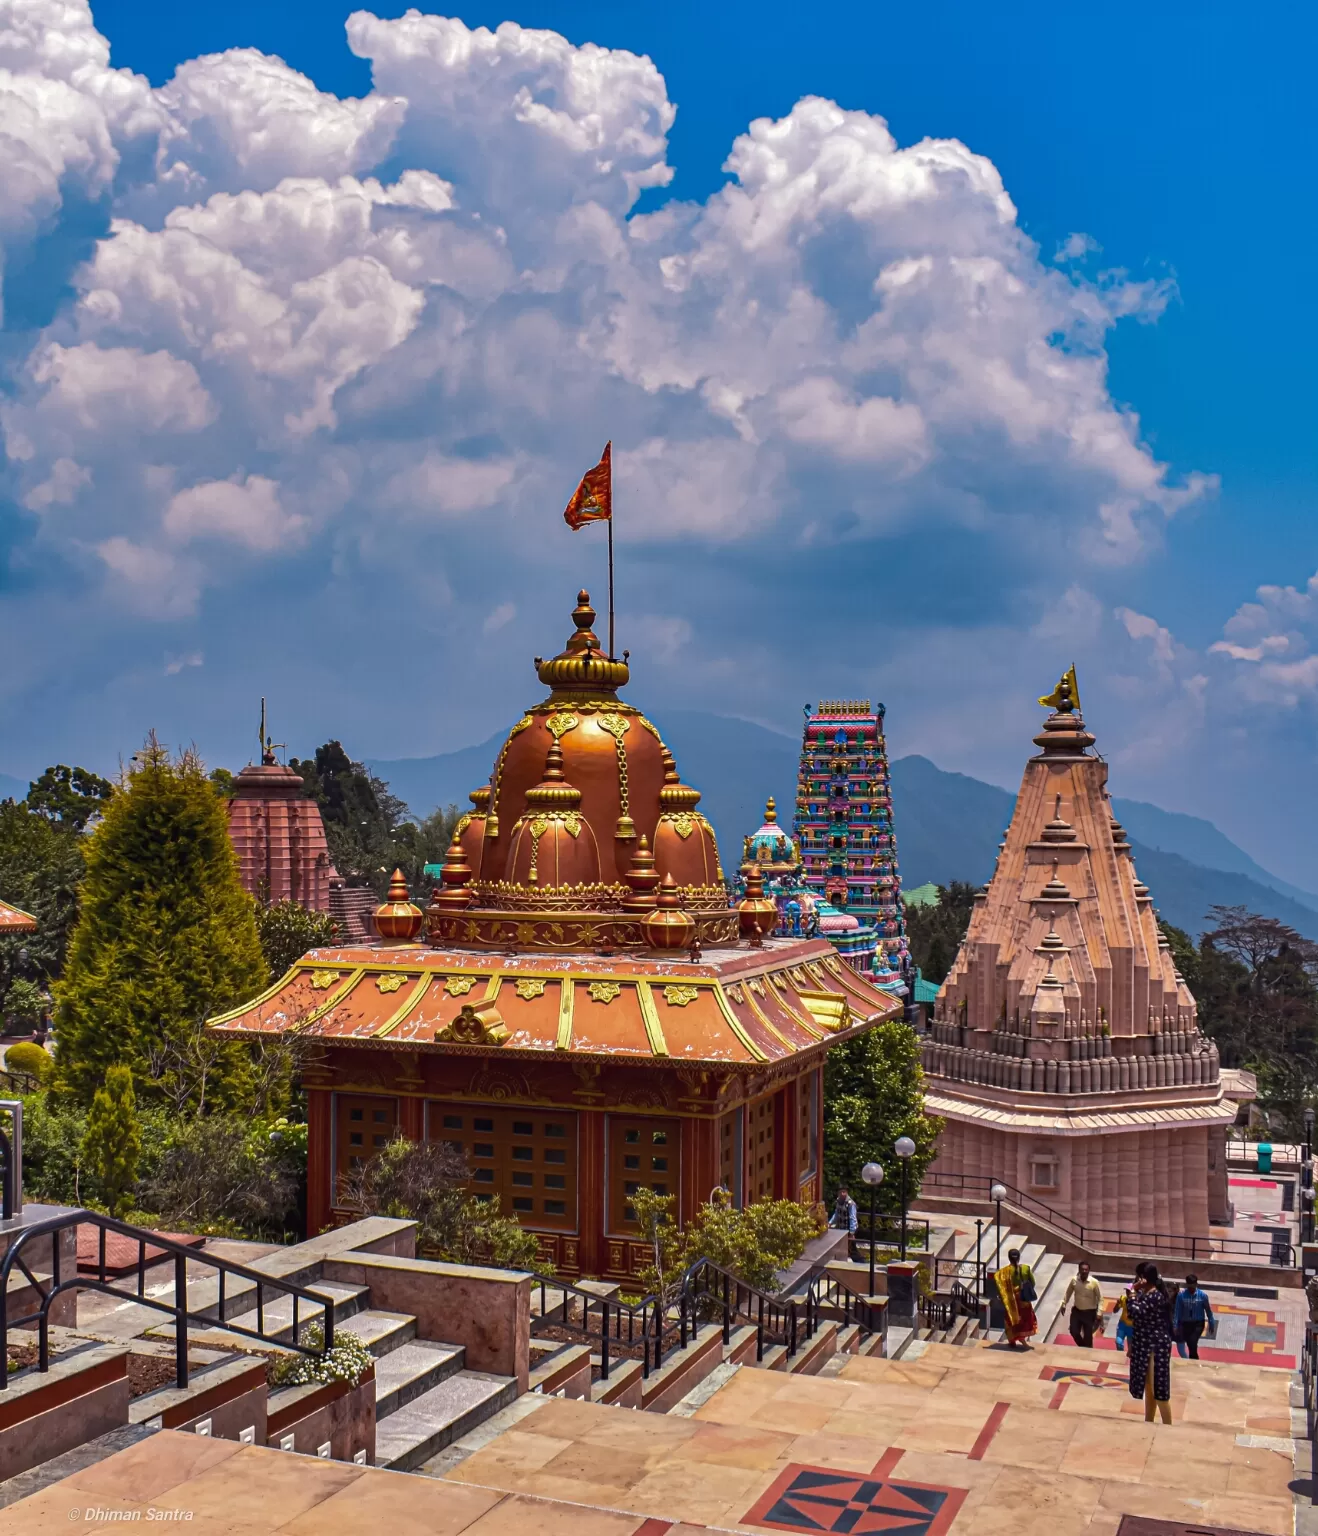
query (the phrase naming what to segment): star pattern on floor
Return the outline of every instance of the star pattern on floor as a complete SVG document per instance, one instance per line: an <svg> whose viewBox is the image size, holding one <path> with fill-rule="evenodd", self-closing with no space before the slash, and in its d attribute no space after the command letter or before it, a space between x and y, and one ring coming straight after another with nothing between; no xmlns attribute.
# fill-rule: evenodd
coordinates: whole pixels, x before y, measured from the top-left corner
<svg viewBox="0 0 1318 1536"><path fill-rule="evenodd" d="M964 1497L964 1491L839 1470L792 1465L787 1468L743 1521L782 1531L843 1533L856 1536L943 1536Z"/></svg>

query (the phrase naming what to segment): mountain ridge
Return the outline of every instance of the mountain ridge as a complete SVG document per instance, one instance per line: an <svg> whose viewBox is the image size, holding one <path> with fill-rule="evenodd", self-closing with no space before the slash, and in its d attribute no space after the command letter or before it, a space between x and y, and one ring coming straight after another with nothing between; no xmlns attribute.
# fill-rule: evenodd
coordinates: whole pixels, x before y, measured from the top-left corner
<svg viewBox="0 0 1318 1536"><path fill-rule="evenodd" d="M1318 940L1318 897L1276 878L1206 820L1138 801L1114 798L1114 809L1131 838L1133 855L1163 917L1197 936L1210 923L1211 906L1243 904ZM739 717L679 710L666 712L661 726L685 781L704 791L701 807L714 825L729 873L739 861L742 839L762 824L765 798L776 796L783 825L791 824L800 748L799 740ZM904 886L967 880L978 885L989 878L1002 832L1014 807L1015 793L964 774L944 770L917 753L890 761L894 823ZM420 817L449 802L466 809L468 791L486 781L505 732L498 732L483 743L427 758L372 760L368 765Z"/></svg>

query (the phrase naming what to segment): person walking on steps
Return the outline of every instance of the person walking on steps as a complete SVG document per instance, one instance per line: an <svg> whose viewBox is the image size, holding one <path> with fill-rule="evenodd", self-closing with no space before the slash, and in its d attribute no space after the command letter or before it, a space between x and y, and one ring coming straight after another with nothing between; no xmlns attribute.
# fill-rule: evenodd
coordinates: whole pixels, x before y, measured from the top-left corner
<svg viewBox="0 0 1318 1536"><path fill-rule="evenodd" d="M1009 1264L995 1273L994 1278L1003 1303L1008 1347L1013 1349L1036 1332L1038 1326L1033 1304L1037 1298L1037 1289L1030 1265L1022 1264L1020 1250L1010 1249L1008 1255Z"/></svg>
<svg viewBox="0 0 1318 1536"><path fill-rule="evenodd" d="M856 1203L850 1196L847 1187L842 1186L838 1189L834 1210L829 1221L830 1228L844 1230L854 1239L858 1229L858 1215Z"/></svg>
<svg viewBox="0 0 1318 1536"><path fill-rule="evenodd" d="M1198 1343L1206 1330L1212 1335L1216 1327L1216 1322L1207 1293L1199 1289L1197 1275L1191 1273L1186 1276L1183 1288L1177 1294L1173 1311L1173 1333L1180 1356L1198 1360Z"/></svg>
<svg viewBox="0 0 1318 1536"><path fill-rule="evenodd" d="M1130 1300L1136 1287L1142 1279L1147 1266L1147 1261L1141 1261L1135 1268L1135 1277L1132 1283L1124 1289L1116 1307L1118 1318L1116 1333L1116 1345L1119 1351L1129 1352L1129 1342L1131 1335Z"/></svg>
<svg viewBox="0 0 1318 1536"><path fill-rule="evenodd" d="M1063 1306L1070 1304L1069 1330L1073 1343L1079 1347L1092 1348L1102 1304L1102 1293L1098 1282L1091 1278L1089 1264L1080 1262L1076 1275L1069 1283L1064 1297Z"/></svg>
<svg viewBox="0 0 1318 1536"><path fill-rule="evenodd" d="M1129 1350L1129 1392L1134 1399L1144 1398L1146 1421L1153 1422L1157 1413L1166 1424L1171 1424L1170 1364L1172 1337L1172 1306L1154 1263L1145 1263L1143 1274L1129 1294L1128 1309L1130 1317L1131 1334Z"/></svg>

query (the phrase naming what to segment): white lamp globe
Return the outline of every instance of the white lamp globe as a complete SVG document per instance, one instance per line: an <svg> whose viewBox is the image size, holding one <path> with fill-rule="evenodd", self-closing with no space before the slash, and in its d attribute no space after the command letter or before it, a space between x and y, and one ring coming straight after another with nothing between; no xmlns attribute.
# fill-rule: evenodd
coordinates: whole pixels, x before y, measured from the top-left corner
<svg viewBox="0 0 1318 1536"><path fill-rule="evenodd" d="M1007 1195L1007 1189L1000 1183L996 1182L991 1186L990 1193L990 1198L996 1202L1005 1199Z"/></svg>
<svg viewBox="0 0 1318 1536"><path fill-rule="evenodd" d="M916 1148L913 1139L908 1136L902 1136L895 1141L895 1151L897 1156L903 1160L908 1159L914 1155Z"/></svg>
<svg viewBox="0 0 1318 1536"><path fill-rule="evenodd" d="M881 1165L875 1162L866 1162L861 1171L861 1178L867 1185L877 1186L882 1184L884 1177L884 1171Z"/></svg>

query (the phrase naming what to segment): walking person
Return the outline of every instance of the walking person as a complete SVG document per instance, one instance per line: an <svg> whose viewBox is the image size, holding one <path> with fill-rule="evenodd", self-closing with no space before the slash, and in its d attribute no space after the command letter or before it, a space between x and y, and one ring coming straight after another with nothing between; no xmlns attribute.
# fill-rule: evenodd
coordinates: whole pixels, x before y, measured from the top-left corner
<svg viewBox="0 0 1318 1536"><path fill-rule="evenodd" d="M1128 1306L1131 1331L1129 1354L1129 1393L1135 1399L1144 1398L1146 1421L1153 1422L1157 1413L1164 1423L1171 1424L1170 1383L1170 1367L1172 1336L1172 1307L1156 1266L1149 1261L1143 1265L1143 1274L1129 1294Z"/></svg>
<svg viewBox="0 0 1318 1536"><path fill-rule="evenodd" d="M1199 1289L1197 1275L1191 1273L1186 1276L1183 1288L1177 1294L1173 1310L1173 1333L1177 1343L1178 1354L1197 1360L1199 1341L1207 1329L1210 1335L1215 1331L1216 1322L1207 1293Z"/></svg>
<svg viewBox="0 0 1318 1536"><path fill-rule="evenodd" d="M1098 1282L1091 1278L1089 1264L1080 1262L1076 1275L1069 1283L1064 1297L1063 1306L1070 1304L1069 1330L1073 1343L1079 1347L1092 1348L1102 1304L1102 1293Z"/></svg>
<svg viewBox="0 0 1318 1536"><path fill-rule="evenodd" d="M1038 1327L1033 1305L1038 1296L1035 1281L1030 1265L1022 1264L1020 1250L1010 1249L1008 1255L1008 1264L994 1274L994 1278L1004 1306L1006 1334L1009 1348L1013 1349L1036 1332Z"/></svg>
<svg viewBox="0 0 1318 1536"><path fill-rule="evenodd" d="M1117 1305L1118 1321L1116 1332L1116 1345L1119 1351L1128 1352L1131 1333L1131 1324L1129 1304L1135 1289L1142 1279L1147 1266L1147 1261L1141 1261L1136 1265L1134 1281L1124 1289Z"/></svg>

